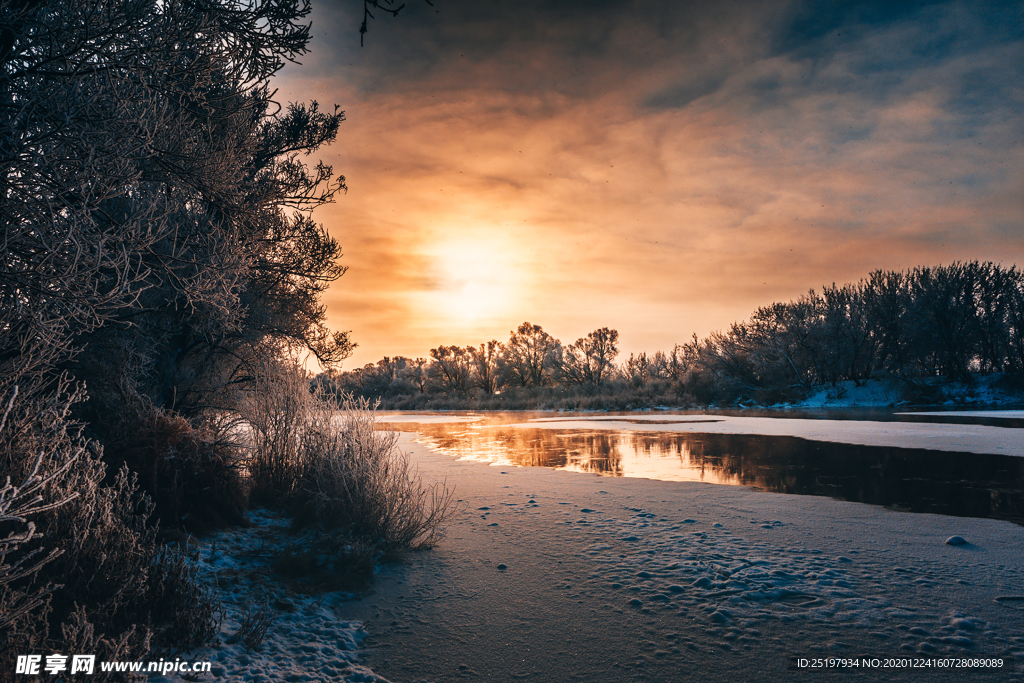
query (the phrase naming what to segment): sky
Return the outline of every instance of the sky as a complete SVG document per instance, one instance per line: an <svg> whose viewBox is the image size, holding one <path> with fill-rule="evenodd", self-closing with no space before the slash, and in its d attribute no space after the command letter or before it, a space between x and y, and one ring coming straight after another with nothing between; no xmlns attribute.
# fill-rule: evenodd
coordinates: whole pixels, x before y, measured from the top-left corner
<svg viewBox="0 0 1024 683"><path fill-rule="evenodd" d="M344 370L392 356L426 357L433 346L503 341L524 320L539 325L567 345L601 326L619 330L621 354L661 351L747 318L756 308L835 283L855 282L876 269L895 270L974 259L1024 267L1024 4L972 2L647 1L411 0L396 18L377 12L360 47L362 4L352 0L313 0L311 52L274 78L279 100L338 104L347 116L335 144L314 154L347 178L348 192L313 214L343 246L348 272L324 294L330 327L350 331L359 345Z"/></svg>

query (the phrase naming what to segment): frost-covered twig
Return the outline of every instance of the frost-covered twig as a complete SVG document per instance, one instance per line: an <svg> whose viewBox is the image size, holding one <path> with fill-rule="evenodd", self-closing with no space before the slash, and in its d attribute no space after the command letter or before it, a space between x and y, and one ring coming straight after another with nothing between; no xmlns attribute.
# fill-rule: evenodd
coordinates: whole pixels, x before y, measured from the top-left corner
<svg viewBox="0 0 1024 683"><path fill-rule="evenodd" d="M0 627L8 626L43 603L48 595L60 586L55 584L49 584L30 593L11 588L12 583L35 575L42 567L62 554L62 549L52 549L42 557L45 549L37 548L27 552L13 561L8 561L8 556L15 552L23 545L42 535L36 531L36 525L29 517L60 507L77 497L77 492L47 503L41 493L46 486L67 471L77 459L81 450L75 452L57 468L44 476L39 473L44 461L44 453L37 454L31 470L20 486L13 485L9 475L0 489L0 524L20 526L0 539ZM0 420L0 432L5 426L19 392L16 385Z"/></svg>
<svg viewBox="0 0 1024 683"><path fill-rule="evenodd" d="M243 641L249 650L256 650L261 645L270 626L276 618L276 614L270 609L269 600L265 599L262 605L254 611L251 604L247 607L245 616L238 631L230 638L229 642Z"/></svg>

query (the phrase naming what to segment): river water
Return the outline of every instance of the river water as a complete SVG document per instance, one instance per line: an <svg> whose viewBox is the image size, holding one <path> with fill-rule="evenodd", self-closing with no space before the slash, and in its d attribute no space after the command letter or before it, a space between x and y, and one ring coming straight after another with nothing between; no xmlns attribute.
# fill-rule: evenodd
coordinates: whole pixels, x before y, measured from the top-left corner
<svg viewBox="0 0 1024 683"><path fill-rule="evenodd" d="M531 419L551 419L552 414L513 412L473 413L450 413L457 421L441 422L436 412L422 417L410 413L381 415L381 419L399 430L416 432L420 443L457 459L482 461L500 465L552 468L613 477L637 477L670 481L697 481L726 486L746 486L775 493L823 496L871 504L903 511L1001 519L1024 525L1024 457L834 443L787 436L659 431L659 426L716 421L714 413L659 415L653 418L639 412L622 417L640 431L612 429L547 429L522 426ZM791 418L815 418L988 425L1016 431L1024 427L1019 412L998 416L931 413L918 415L876 410L776 414L759 412L760 417Z"/></svg>

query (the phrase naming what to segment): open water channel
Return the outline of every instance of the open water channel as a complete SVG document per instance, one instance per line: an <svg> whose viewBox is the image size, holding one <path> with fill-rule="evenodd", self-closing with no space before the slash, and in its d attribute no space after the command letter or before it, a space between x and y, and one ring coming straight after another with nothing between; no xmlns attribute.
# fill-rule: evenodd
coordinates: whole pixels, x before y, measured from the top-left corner
<svg viewBox="0 0 1024 683"><path fill-rule="evenodd" d="M546 429L521 426L532 419L551 419L553 414L512 412L456 413L460 422L433 422L436 412L418 423L414 414L391 415L393 428L419 433L419 442L455 458L488 462L498 465L545 467L616 477L638 477L671 481L698 481L723 485L738 485L781 494L814 495L878 505L903 511L1001 519L1024 525L1024 457L834 443L784 436L657 431L659 425L715 421L713 413L660 415L654 420L635 413L622 417L634 425L652 424L651 430L581 429ZM934 413L919 415L876 410L758 413L758 417L850 419L986 425L1018 431L1024 440L1024 422L1016 411L1004 417Z"/></svg>

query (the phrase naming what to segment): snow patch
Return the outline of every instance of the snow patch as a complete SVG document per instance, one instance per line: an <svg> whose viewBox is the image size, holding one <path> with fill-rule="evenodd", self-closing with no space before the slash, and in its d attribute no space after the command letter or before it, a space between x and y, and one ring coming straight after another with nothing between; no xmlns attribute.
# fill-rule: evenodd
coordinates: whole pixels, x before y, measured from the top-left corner
<svg viewBox="0 0 1024 683"><path fill-rule="evenodd" d="M311 594L297 593L278 580L271 568L288 542L288 519L264 510L250 512L252 528L221 531L206 538L198 545L201 573L216 589L225 612L221 630L213 645L188 654L187 658L194 662L209 661L212 665L209 679L204 675L203 680L246 681L340 681L347 683L389 683L360 662L360 644L367 635L363 622L346 618L346 603L354 596L342 592ZM253 650L236 635L246 615L262 609L270 609L272 620L261 644ZM150 681L182 683L188 680L176 674L151 677Z"/></svg>

